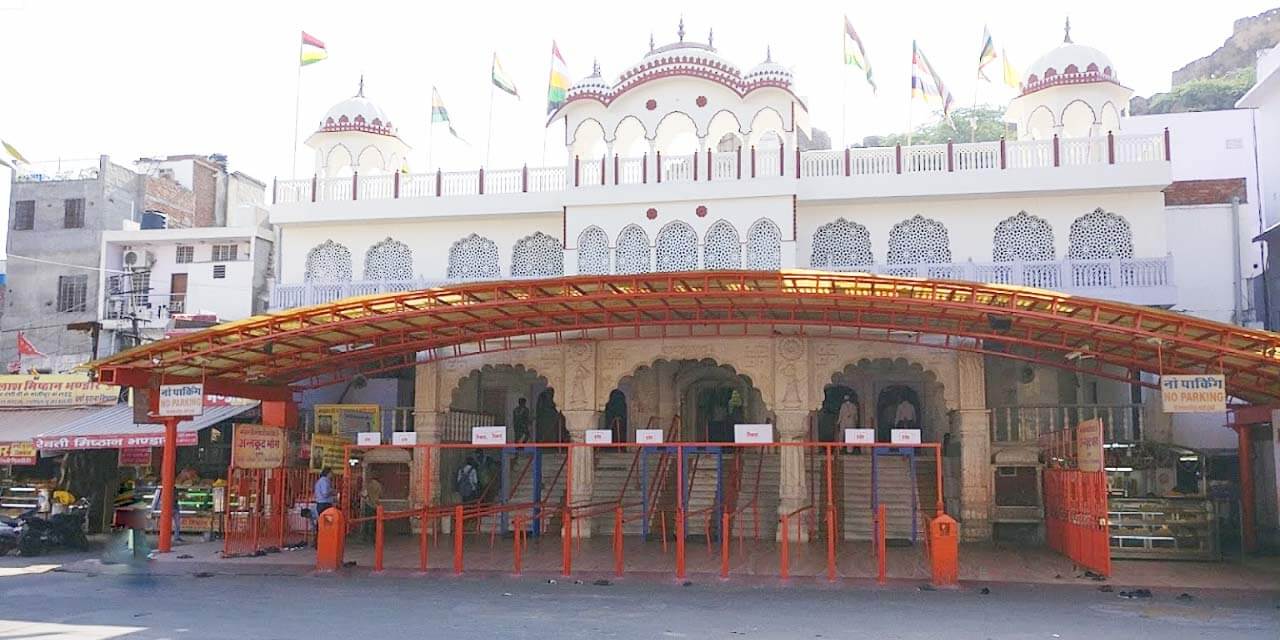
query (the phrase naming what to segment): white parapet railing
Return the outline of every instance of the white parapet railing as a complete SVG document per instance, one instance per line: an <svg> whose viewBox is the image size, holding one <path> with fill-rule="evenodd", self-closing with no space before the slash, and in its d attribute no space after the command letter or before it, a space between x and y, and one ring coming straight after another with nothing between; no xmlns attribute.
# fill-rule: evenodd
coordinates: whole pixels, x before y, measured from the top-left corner
<svg viewBox="0 0 1280 640"><path fill-rule="evenodd" d="M996 172L1014 170L1169 162L1169 135L1164 134L1133 134L1037 140L955 143L796 152L794 148L769 145L729 151L705 151L678 155L648 154L638 157L573 158L566 166L510 169L483 169L472 171L441 171L425 174L389 173L276 181L273 190L275 203L289 203L557 192L566 189L624 185L757 179L856 179L869 176Z"/></svg>

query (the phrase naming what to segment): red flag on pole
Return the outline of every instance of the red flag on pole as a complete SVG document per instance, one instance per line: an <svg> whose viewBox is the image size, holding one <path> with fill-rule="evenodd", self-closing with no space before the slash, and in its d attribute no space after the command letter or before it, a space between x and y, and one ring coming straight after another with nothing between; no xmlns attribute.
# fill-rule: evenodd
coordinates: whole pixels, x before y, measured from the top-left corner
<svg viewBox="0 0 1280 640"><path fill-rule="evenodd" d="M44 356L25 336L23 332L19 331L17 335L17 348L19 356Z"/></svg>

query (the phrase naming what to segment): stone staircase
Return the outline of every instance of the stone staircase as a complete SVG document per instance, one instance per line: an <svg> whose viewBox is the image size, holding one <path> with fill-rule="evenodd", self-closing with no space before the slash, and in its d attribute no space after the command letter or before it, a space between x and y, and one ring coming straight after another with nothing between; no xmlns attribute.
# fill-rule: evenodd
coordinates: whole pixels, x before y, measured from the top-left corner
<svg viewBox="0 0 1280 640"><path fill-rule="evenodd" d="M561 471L561 466L565 459L565 454L560 452L544 451L542 455L542 486L543 496L549 508L558 510L564 496L567 470ZM510 480L514 486L509 500L510 504L527 503L535 500L533 493L532 468L525 469L532 459L527 453L511 457ZM481 530L488 533L494 524L500 522L500 514L482 517ZM561 520L558 514L544 521L544 526L550 531L557 531ZM495 488L495 493L487 499L494 503L499 502L500 495ZM509 526L513 526L514 515L508 515ZM525 511L519 514L527 517L529 512ZM555 477L559 470L560 478Z"/></svg>
<svg viewBox="0 0 1280 640"><path fill-rule="evenodd" d="M597 452L594 460L595 470L591 503L617 501L621 495L627 508L623 530L625 535L639 535L643 532L639 504L642 499L641 468L638 460L629 482L627 478L636 454L630 450L604 453ZM600 536L612 535L614 528L614 516L610 513L601 513L593 518L593 535ZM651 487L657 476L660 454L653 453L648 456L648 468L649 482L646 486ZM623 482L627 483L625 495L623 491Z"/></svg>
<svg viewBox="0 0 1280 640"><path fill-rule="evenodd" d="M742 457L741 478L735 507L741 511L733 521L733 535L750 538L756 533L757 519L757 509L759 534L760 540L774 540L777 532L780 476L780 463L778 451L757 450L739 451L735 455ZM754 497L756 508L748 507ZM731 463L726 459L727 466Z"/></svg>
<svg viewBox="0 0 1280 640"><path fill-rule="evenodd" d="M917 497L916 538L922 541L925 535L929 516L933 513L936 498L935 471L933 459L927 458L916 458L916 484L911 483L909 461L906 457L894 455L880 455L877 460L878 470L879 501L887 506L887 537L891 539L911 539L912 525L911 507L913 494ZM869 451L861 455L840 455L843 501L842 525L845 540L871 540L873 535L872 490L872 457Z"/></svg>

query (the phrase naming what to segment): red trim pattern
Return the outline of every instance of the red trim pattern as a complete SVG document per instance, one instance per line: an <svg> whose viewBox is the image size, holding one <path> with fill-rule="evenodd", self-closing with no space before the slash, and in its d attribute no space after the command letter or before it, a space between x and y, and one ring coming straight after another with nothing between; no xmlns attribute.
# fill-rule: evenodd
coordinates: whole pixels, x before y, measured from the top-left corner
<svg viewBox="0 0 1280 640"><path fill-rule="evenodd" d="M1057 73L1052 69L1047 70L1044 78L1040 78L1033 74L1029 76L1020 96L1025 96L1035 92L1055 86L1074 85L1102 82L1106 82L1127 89L1108 73L1099 73L1094 65L1089 65L1094 70L1075 73ZM1107 71L1111 70L1108 66Z"/></svg>
<svg viewBox="0 0 1280 640"><path fill-rule="evenodd" d="M318 130L320 132L340 132L355 131L394 137L398 137L396 131L390 121L384 122L377 118L370 122L366 122L362 116L357 115L353 121L344 115L336 121L331 117L325 119Z"/></svg>

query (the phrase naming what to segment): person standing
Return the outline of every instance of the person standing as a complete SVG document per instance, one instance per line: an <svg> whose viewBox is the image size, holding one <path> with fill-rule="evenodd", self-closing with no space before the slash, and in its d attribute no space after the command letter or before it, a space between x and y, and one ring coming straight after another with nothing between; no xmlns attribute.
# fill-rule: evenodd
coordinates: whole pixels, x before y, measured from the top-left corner
<svg viewBox="0 0 1280 640"><path fill-rule="evenodd" d="M369 518L374 517L383 493L383 487L374 474L369 474L364 483L363 491L364 495L363 516ZM374 520L366 520L362 532L365 540L371 540L375 537L376 525Z"/></svg>
<svg viewBox="0 0 1280 640"><path fill-rule="evenodd" d="M313 500L315 504L315 512L313 515L315 519L317 535L320 515L330 508L334 506L335 496L332 485L331 472L327 467L320 471L319 477L315 483L313 489Z"/></svg>
<svg viewBox="0 0 1280 640"><path fill-rule="evenodd" d="M835 440L842 439L845 429L854 429L858 427L858 406L852 399L852 395L845 395L839 409L837 420L838 431L835 435Z"/></svg>
<svg viewBox="0 0 1280 640"><path fill-rule="evenodd" d="M517 407L513 410L512 417L512 422L516 442L521 443L530 441L531 438L529 429L531 421L530 410L524 397L519 398Z"/></svg>

